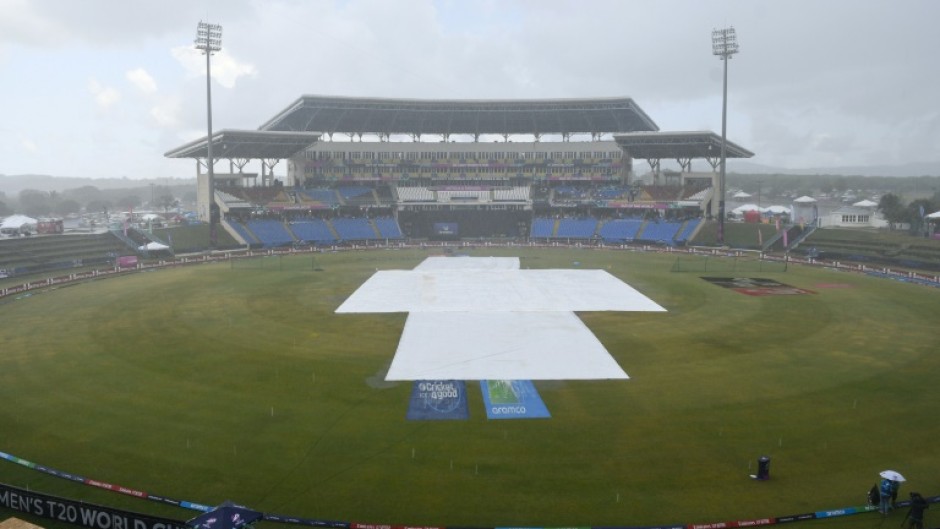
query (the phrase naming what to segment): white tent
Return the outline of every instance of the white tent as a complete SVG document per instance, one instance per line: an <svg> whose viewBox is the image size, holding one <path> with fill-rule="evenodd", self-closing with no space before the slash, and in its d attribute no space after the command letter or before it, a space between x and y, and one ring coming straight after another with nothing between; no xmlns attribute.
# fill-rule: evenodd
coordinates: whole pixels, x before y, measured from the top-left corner
<svg viewBox="0 0 940 529"><path fill-rule="evenodd" d="M940 211L938 211L927 215L927 218L932 219L940 219Z"/></svg>
<svg viewBox="0 0 940 529"><path fill-rule="evenodd" d="M794 200L795 203L803 203L801 204L812 203L817 202L817 200L811 197L807 196L804 195Z"/></svg>
<svg viewBox="0 0 940 529"><path fill-rule="evenodd" d="M23 215L13 215L4 219L2 223L0 223L0 232L7 234L18 234L24 232L35 232L37 224L37 220L33 218Z"/></svg>
<svg viewBox="0 0 940 529"><path fill-rule="evenodd" d="M747 193L743 191L739 191L733 195L733 198L749 198L753 195Z"/></svg>
<svg viewBox="0 0 940 529"><path fill-rule="evenodd" d="M858 207L863 207L867 208L874 207L878 206L878 203L875 202L867 199L860 201L853 204L853 206Z"/></svg>
<svg viewBox="0 0 940 529"><path fill-rule="evenodd" d="M790 214L792 210L788 207L780 205L773 205L763 209L763 212L773 214Z"/></svg>
<svg viewBox="0 0 940 529"><path fill-rule="evenodd" d="M147 244L139 247L138 246L138 250L145 251L151 251L149 252L158 251L169 250L169 246L156 242L151 242Z"/></svg>
<svg viewBox="0 0 940 529"><path fill-rule="evenodd" d="M0 227L1 228L18 228L31 225L35 225L38 221L36 219L23 215L13 215L4 219Z"/></svg>
<svg viewBox="0 0 940 529"><path fill-rule="evenodd" d="M754 204L745 204L732 210L732 214L738 215L742 214L748 211L761 211L761 209L758 205Z"/></svg>

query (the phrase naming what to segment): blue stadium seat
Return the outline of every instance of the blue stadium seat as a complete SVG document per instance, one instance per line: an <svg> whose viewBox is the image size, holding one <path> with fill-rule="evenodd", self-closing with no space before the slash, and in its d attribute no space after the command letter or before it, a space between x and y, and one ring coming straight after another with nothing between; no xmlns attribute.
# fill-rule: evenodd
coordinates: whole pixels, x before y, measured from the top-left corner
<svg viewBox="0 0 940 529"><path fill-rule="evenodd" d="M247 224L248 228L265 247L282 246L292 244L295 240L282 222L275 220L249 220Z"/></svg>
<svg viewBox="0 0 940 529"><path fill-rule="evenodd" d="M338 236L342 240L350 241L361 240L370 240L379 238L374 228L367 218L338 218L331 221L332 225Z"/></svg>
<svg viewBox="0 0 940 529"><path fill-rule="evenodd" d="M365 195L371 196L372 192L372 189L367 187L340 187L338 190L340 194L344 199L348 200L361 197Z"/></svg>
<svg viewBox="0 0 940 529"><path fill-rule="evenodd" d="M649 221L646 225L642 232L637 238L637 240L648 242L663 242L667 244L674 244L674 239L683 223L673 222L661 222Z"/></svg>
<svg viewBox="0 0 940 529"><path fill-rule="evenodd" d="M567 238L588 239L593 237L597 228L598 220L592 217L581 219L561 219L558 226L556 238Z"/></svg>
<svg viewBox="0 0 940 529"><path fill-rule="evenodd" d="M609 242L626 242L633 241L636 237L643 223L641 219L616 219L608 222L600 227L599 234L602 239Z"/></svg>
<svg viewBox="0 0 940 529"><path fill-rule="evenodd" d="M546 218L534 218L530 231L530 237L535 238L551 238L553 234L555 222L554 219Z"/></svg>
<svg viewBox="0 0 940 529"><path fill-rule="evenodd" d="M290 228L299 241L323 244L333 243L336 239L325 220L318 219L312 219L308 220L296 221L290 223Z"/></svg>
<svg viewBox="0 0 940 529"><path fill-rule="evenodd" d="M701 222L701 219L689 220L685 227L680 234L676 238L677 243L683 243L687 242L689 237L693 234L695 230Z"/></svg>
<svg viewBox="0 0 940 529"><path fill-rule="evenodd" d="M230 226L244 239L247 244L256 244L260 242L244 225L237 221L229 219L226 219Z"/></svg>
<svg viewBox="0 0 940 529"><path fill-rule="evenodd" d="M308 189L302 192L310 200L321 202L330 206L338 206L340 203L335 192L330 189Z"/></svg>
<svg viewBox="0 0 940 529"><path fill-rule="evenodd" d="M403 237L400 227L397 221L393 218L383 217L385 218L378 218L374 219L374 223L382 239L402 239Z"/></svg>

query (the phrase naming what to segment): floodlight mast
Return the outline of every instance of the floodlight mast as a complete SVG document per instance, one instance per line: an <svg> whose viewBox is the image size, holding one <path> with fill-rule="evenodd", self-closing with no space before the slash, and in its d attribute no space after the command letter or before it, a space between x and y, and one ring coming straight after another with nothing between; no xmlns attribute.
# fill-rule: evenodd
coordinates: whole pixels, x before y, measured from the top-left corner
<svg viewBox="0 0 940 529"><path fill-rule="evenodd" d="M214 189L214 165L212 143L212 115L211 92L211 55L221 50L221 41L222 29L221 25L200 21L197 26L197 36L195 40L195 48L202 51L206 58L207 128L207 157L209 208L209 248L214 249L217 245L217 234L220 217L219 209L215 202Z"/></svg>
<svg viewBox="0 0 940 529"><path fill-rule="evenodd" d="M718 243L723 245L725 241L724 225L725 221L726 169L726 139L727 117L727 88L728 62L739 50L734 27L720 29L714 29L712 33L713 55L718 56L724 62L723 73L722 127L721 142L719 188L719 210Z"/></svg>

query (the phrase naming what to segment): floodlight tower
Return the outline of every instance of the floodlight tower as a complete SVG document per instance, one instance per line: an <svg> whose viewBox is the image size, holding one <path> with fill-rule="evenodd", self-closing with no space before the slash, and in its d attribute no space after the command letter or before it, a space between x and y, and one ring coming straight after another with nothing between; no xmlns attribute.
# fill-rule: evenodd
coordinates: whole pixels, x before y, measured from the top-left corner
<svg viewBox="0 0 940 529"><path fill-rule="evenodd" d="M722 118L722 137L720 159L719 194L719 211L718 240L719 244L724 244L725 200L726 190L725 186L726 178L726 135L727 113L727 88L728 62L739 50L734 27L722 29L714 29L712 33L713 55L718 56L724 62L723 85Z"/></svg>
<svg viewBox="0 0 940 529"><path fill-rule="evenodd" d="M210 67L212 54L221 50L221 41L222 29L221 25L208 23L200 21L197 26L197 36L195 40L195 48L202 51L206 58L207 73L206 78L207 106L207 158L209 209L209 222L210 226L209 237L209 249L214 249L217 244L217 233L220 216L218 207L215 203L214 190L214 165L212 143L212 115L211 92L211 71Z"/></svg>

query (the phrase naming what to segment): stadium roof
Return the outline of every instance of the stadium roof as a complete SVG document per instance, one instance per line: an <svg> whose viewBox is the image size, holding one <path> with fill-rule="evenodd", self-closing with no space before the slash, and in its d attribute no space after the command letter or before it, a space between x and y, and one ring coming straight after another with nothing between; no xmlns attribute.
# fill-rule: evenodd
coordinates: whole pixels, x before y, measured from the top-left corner
<svg viewBox="0 0 940 529"><path fill-rule="evenodd" d="M305 149L319 140L321 134L314 132L250 131L225 129L213 134L213 157L221 159L285 159ZM166 152L164 156L170 158L208 158L207 136Z"/></svg>
<svg viewBox="0 0 940 529"><path fill-rule="evenodd" d="M695 132L638 132L614 135L614 140L633 158L638 159L703 158L716 158L720 156L721 148L721 136L713 132L703 131ZM726 146L726 158L750 158L755 154L728 140Z"/></svg>
<svg viewBox="0 0 940 529"><path fill-rule="evenodd" d="M335 133L410 134L541 134L610 133L659 130L657 125L629 98L530 100L431 100L341 97L304 95L259 128L260 130L301 131L314 130L329 134Z"/></svg>

